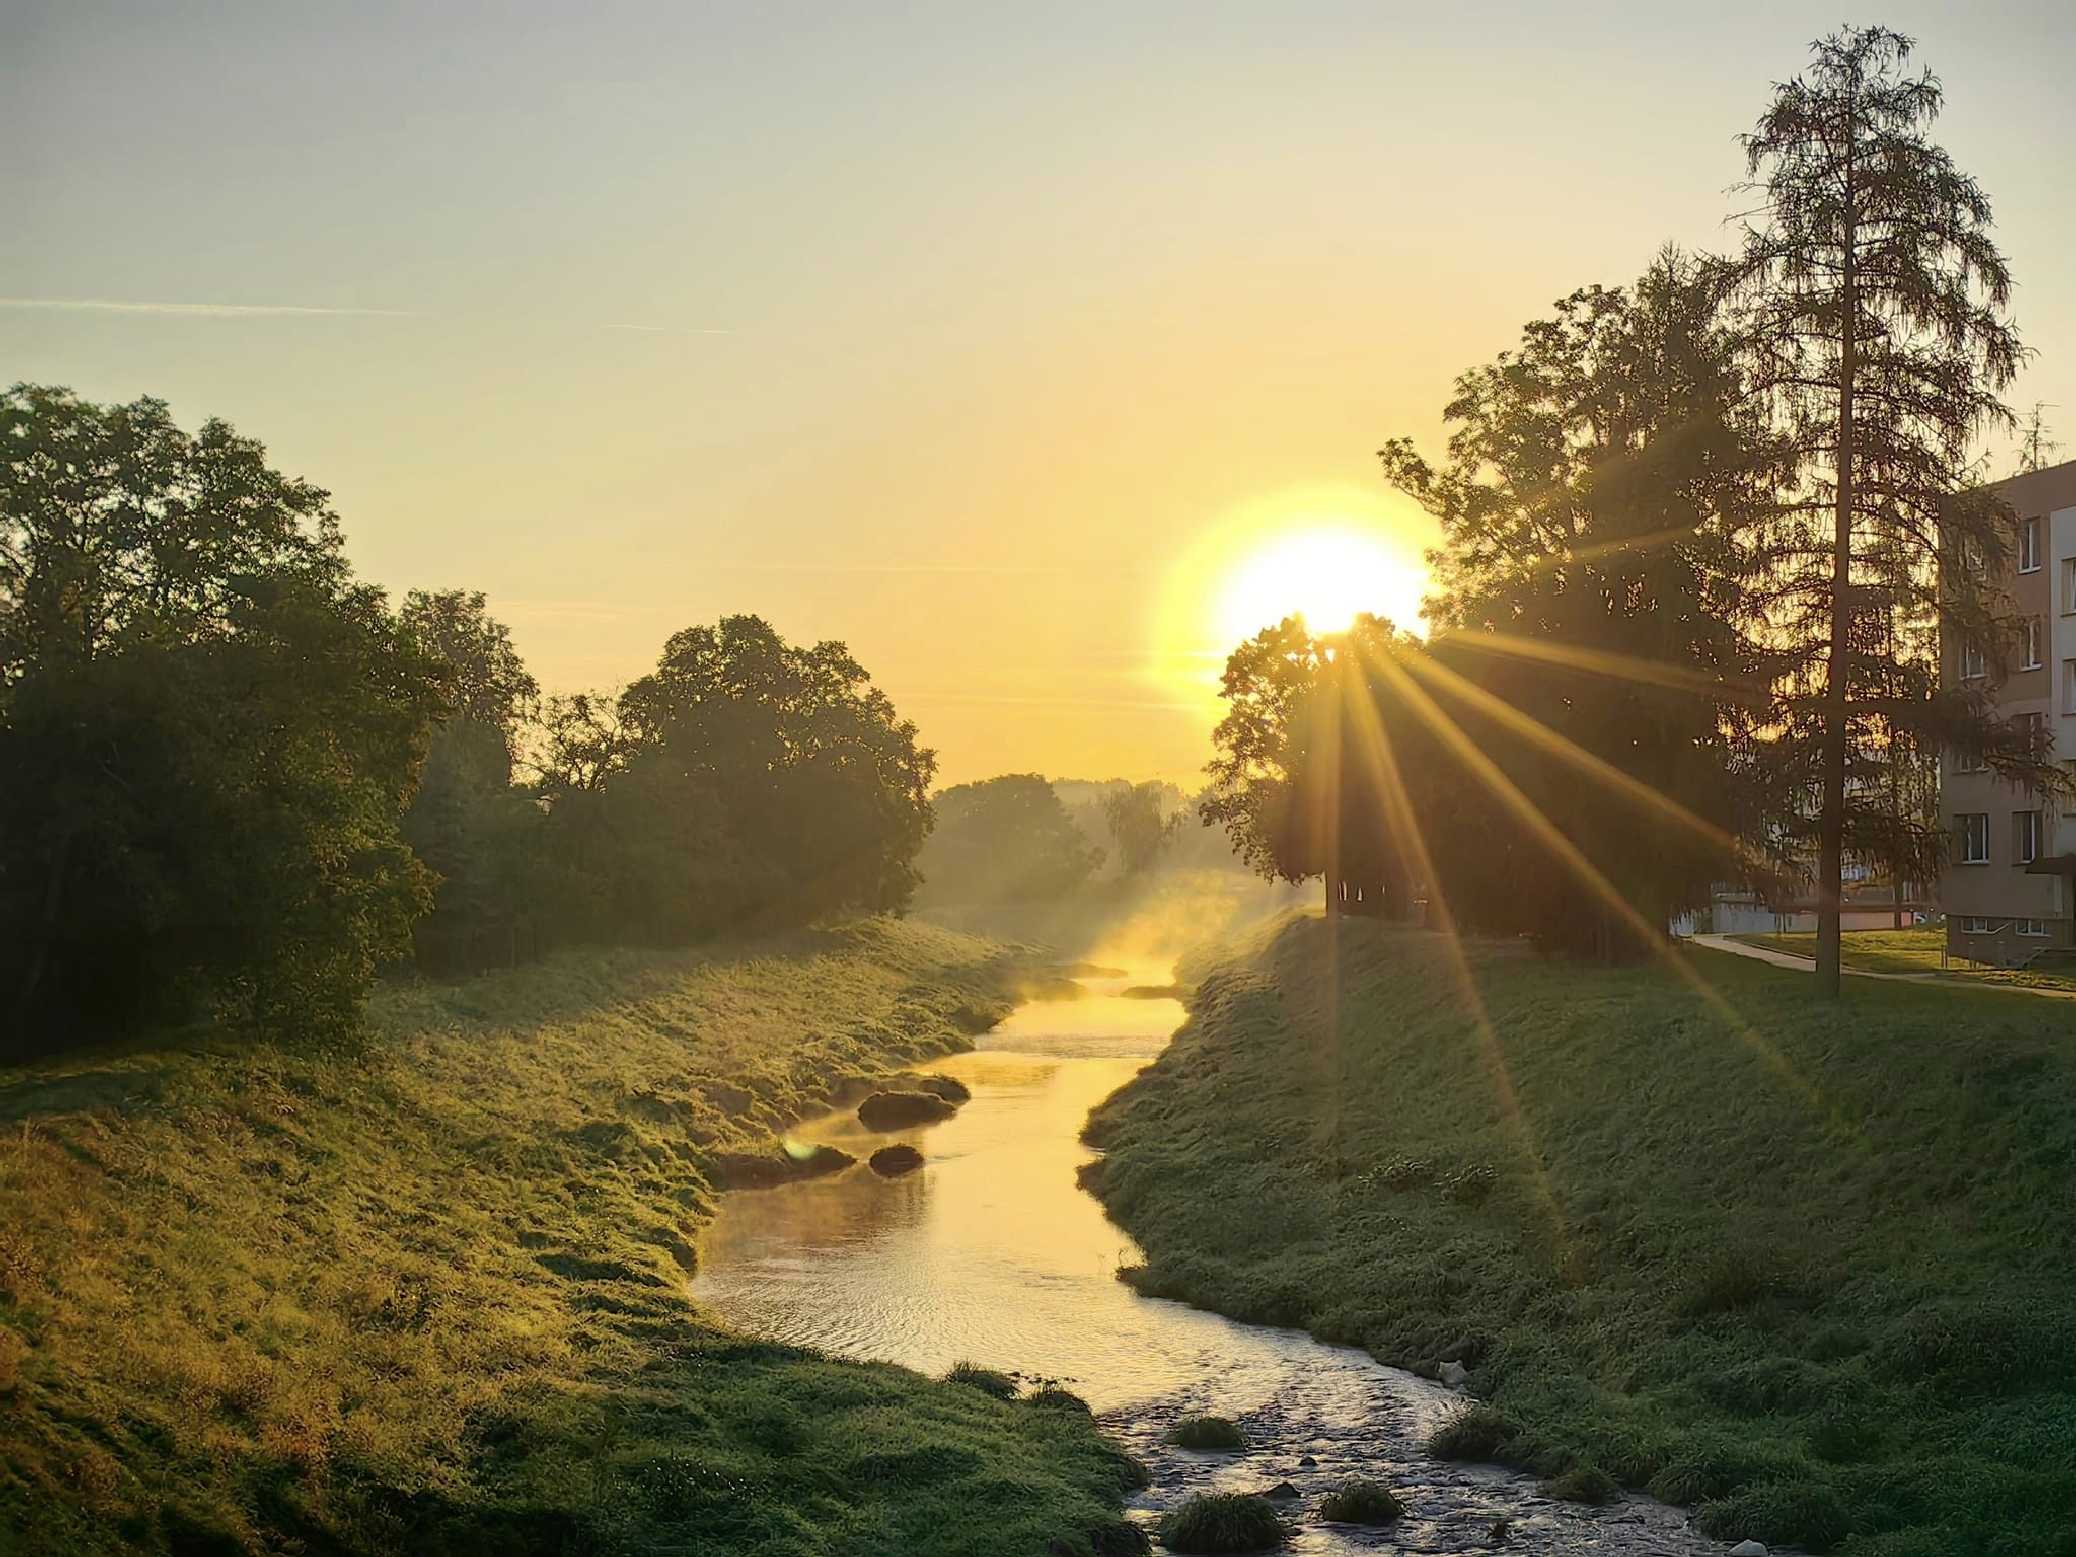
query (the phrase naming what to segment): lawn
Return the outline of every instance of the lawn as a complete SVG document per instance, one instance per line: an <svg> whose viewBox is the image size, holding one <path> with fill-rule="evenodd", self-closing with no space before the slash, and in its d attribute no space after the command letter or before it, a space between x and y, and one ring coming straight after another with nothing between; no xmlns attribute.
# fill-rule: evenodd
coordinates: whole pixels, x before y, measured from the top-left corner
<svg viewBox="0 0 2076 1557"><path fill-rule="evenodd" d="M2027 969L2002 969L1963 958L1945 956L1946 934L1944 927L1927 925L1901 929L1846 931L1840 939L1844 966L1879 973L1930 974L1969 984L2005 984L2076 992L2076 975ZM1741 942L1814 959L1816 935L1813 931L1744 934L1733 938Z"/></svg>
<svg viewBox="0 0 2076 1557"><path fill-rule="evenodd" d="M1096 1113L1090 1137L1106 1150L1091 1183L1146 1252L1134 1284L1252 1320L1295 1325L1407 1366L1462 1361L1489 1407L1445 1437L1443 1450L1531 1466L1560 1490L1620 1482L1690 1506L1711 1535L1891 1557L1979 1551L2041 1557L2076 1550L2076 1051L2061 1002L1987 999L1941 986L1853 980L1837 1005L1815 1000L1807 977L1705 950L1685 964L1720 995L1715 1004L1663 967L1593 968L1542 960L1516 945L1471 944L1468 971L1490 1025L1482 1028L1440 936L1370 923L1299 918L1202 978L1189 1022L1165 1056Z"/></svg>
<svg viewBox="0 0 2076 1557"><path fill-rule="evenodd" d="M876 921L712 954L593 952L464 984L405 984L378 995L364 1049L334 1054L229 1047L207 1035L0 1073L0 1552L146 1552L839 1554L1089 1550L1115 1535L1128 1461L1082 1415L726 1334L689 1305L684 1281L731 1153L773 1154L778 1129L865 1077L959 1047L1004 1008L1001 948L947 931Z"/></svg>

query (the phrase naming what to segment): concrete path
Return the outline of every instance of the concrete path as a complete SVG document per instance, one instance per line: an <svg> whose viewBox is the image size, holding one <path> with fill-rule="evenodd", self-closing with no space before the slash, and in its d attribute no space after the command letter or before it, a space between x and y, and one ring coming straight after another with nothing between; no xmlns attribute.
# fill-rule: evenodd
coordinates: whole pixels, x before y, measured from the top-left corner
<svg viewBox="0 0 2076 1557"><path fill-rule="evenodd" d="M1948 976L1930 972L1916 973L1881 972L1848 966L1841 970L1846 976L1884 981L2019 994L2062 1000L2076 999L2076 990L2051 989L2019 984L1975 980L1962 976ZM1689 939L1693 945L1749 958L1794 971L1814 973L1815 959L1747 943L1726 935L1698 934Z"/></svg>

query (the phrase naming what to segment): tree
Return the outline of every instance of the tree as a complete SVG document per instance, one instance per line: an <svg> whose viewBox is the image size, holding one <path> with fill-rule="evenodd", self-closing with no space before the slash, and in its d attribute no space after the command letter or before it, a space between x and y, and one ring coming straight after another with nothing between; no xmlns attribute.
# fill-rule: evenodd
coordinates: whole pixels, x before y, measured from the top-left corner
<svg viewBox="0 0 2076 1557"><path fill-rule="evenodd" d="M1941 845L1882 795L1881 775L1890 745L1971 745L2009 779L2058 787L2035 744L1993 725L1986 693L1941 683L1937 656L1968 642L2001 660L2011 631L1990 578L2009 550L2010 517L1968 458L1975 435L2010 416L1998 397L2018 369L2022 349L2006 317L2009 271L1991 239L1987 196L1926 133L1941 107L1941 86L1928 71L1910 73L1911 40L1881 28L1847 28L1815 43L1809 72L1782 85L1744 145L1758 205L1747 224L1740 268L1742 349L1754 392L1792 452L1793 468L1768 527L1769 575L1753 597L1755 622L1798 661L1781 680L1768 756L1784 791L1815 791L1820 988L1838 993L1842 862L1848 849L1870 858L1931 857ZM1807 832L1792 805L1782 815L1789 832Z"/></svg>
<svg viewBox="0 0 2076 1557"><path fill-rule="evenodd" d="M1153 781L1116 788L1103 799L1104 818L1124 872L1135 877L1151 869L1164 854L1180 826L1181 816L1168 814L1164 803L1167 787Z"/></svg>
<svg viewBox="0 0 2076 1557"><path fill-rule="evenodd" d="M484 593L456 590L410 592L398 614L401 625L444 672L448 711L432 734L417 794L404 820L404 833L416 852L439 876L433 913L416 929L420 964L438 972L513 962L539 943L539 910L547 897L540 874L543 815L538 805L511 785L521 729L538 700L538 684L522 663L507 627L489 614Z"/></svg>
<svg viewBox="0 0 2076 1557"><path fill-rule="evenodd" d="M1214 732L1215 753L1197 813L1205 826L1223 826L1241 858L1261 876L1293 882L1321 877L1328 912L1394 913L1404 911L1411 882L1397 829L1407 819L1402 785L1385 766L1381 743L1400 712L1383 667L1409 646L1390 624L1364 615L1345 633L1315 637L1295 615L1239 645L1229 657L1221 682L1229 709Z"/></svg>
<svg viewBox="0 0 2076 1557"><path fill-rule="evenodd" d="M1633 288L1585 287L1524 329L1520 347L1462 376L1449 406L1448 463L1434 468L1403 438L1381 450L1386 477L1434 515L1443 531L1427 613L1434 635L1428 653L1406 662L1434 688L1442 714L1474 729L1487 756L1651 925L1706 899L1710 883L1739 868L1732 849L1727 739L1762 694L1770 661L1740 630L1747 541L1775 452L1736 417L1739 389L1712 268L1668 249ZM1453 856L1452 903L1458 916L1609 956L1633 942L1633 923L1549 850L1500 821ZM1621 771L1668 805L1590 777L1571 752ZM1466 855L1479 849L1508 851L1508 869L1495 876ZM1492 716L1495 703L1520 712L1513 722Z"/></svg>
<svg viewBox="0 0 2076 1557"><path fill-rule="evenodd" d="M1102 863L1103 851L1089 843L1050 783L1039 774L1012 774L947 788L934 798L935 829L918 865L933 900L952 902L982 902L1053 898L1081 887Z"/></svg>
<svg viewBox="0 0 2076 1557"><path fill-rule="evenodd" d="M914 863L932 823L928 790L936 759L841 642L795 647L755 616L731 616L714 627L688 628L669 639L656 671L629 686L618 707L630 748L627 769L660 763L718 812L718 834L732 838L744 861L739 908L747 924L797 925L841 909L898 910L906 906L918 881Z"/></svg>
<svg viewBox="0 0 2076 1557"><path fill-rule="evenodd" d="M391 618L380 592L352 581L325 493L268 468L263 448L217 421L188 436L156 401L96 407L60 389L20 386L0 396L0 831L0 990L17 1046L46 1046L108 1027L212 1013L271 1034L337 1034L350 1028L378 963L407 949L410 922L425 910L430 881L398 831L432 721L444 706L438 671Z"/></svg>

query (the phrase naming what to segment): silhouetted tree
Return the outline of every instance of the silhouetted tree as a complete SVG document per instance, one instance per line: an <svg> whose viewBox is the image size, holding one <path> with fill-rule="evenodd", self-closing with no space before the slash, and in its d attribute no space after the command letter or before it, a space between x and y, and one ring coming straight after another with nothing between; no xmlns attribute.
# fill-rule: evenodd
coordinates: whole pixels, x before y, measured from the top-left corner
<svg viewBox="0 0 2076 1557"><path fill-rule="evenodd" d="M408 951L410 923L427 908L430 880L398 830L431 722L444 706L438 671L390 616L378 591L352 582L325 493L268 469L261 446L216 421L185 435L158 401L95 407L62 390L21 386L0 397L0 638L7 656L0 696L0 951L11 1043L20 1050L78 1040L125 1024L211 1013L278 1035L339 1034L350 1027L378 963Z"/></svg>
<svg viewBox="0 0 2076 1557"><path fill-rule="evenodd" d="M947 788L934 798L935 826L919 866L932 898L942 901L977 902L1058 897L1084 884L1102 863L1103 851L1088 842L1049 782L1039 774L1015 774Z"/></svg>
<svg viewBox="0 0 2076 1557"><path fill-rule="evenodd" d="M399 613L401 625L444 670L449 711L432 734L417 794L404 820L405 837L439 877L433 912L415 931L420 964L434 971L453 971L514 961L538 948L540 911L548 884L542 875L544 814L539 805L512 785L513 764L523 727L538 700L538 686L520 658L505 625L489 615L483 593L460 590L410 592Z"/></svg>
<svg viewBox="0 0 2076 1557"><path fill-rule="evenodd" d="M1741 388L1716 311L1719 293L1711 270L1669 249L1633 289L1588 287L1563 300L1552 318L1527 325L1519 348L1458 379L1446 466L1433 468L1402 438L1381 451L1387 478L1433 513L1443 530L1428 609L1432 651L1416 660L1440 715L1469 730L1503 775L1652 926L1707 898L1710 883L1739 868L1722 841L1733 826L1726 737L1763 697L1769 660L1741 633L1749 541L1775 452L1735 415ZM1457 849L1447 890L1457 917L1489 927L1533 931L1547 943L1609 955L1635 939L1630 921L1469 774L1463 803L1480 817L1484 838L1462 840L1508 861L1498 880ZM1613 766L1715 832L1714 837L1567 759L1574 750ZM1523 718L1494 717L1494 700Z"/></svg>
<svg viewBox="0 0 2076 1557"><path fill-rule="evenodd" d="M1926 133L1942 103L1937 78L1909 70L1911 41L1883 28L1847 28L1815 43L1810 71L1781 85L1745 146L1758 204L1745 233L1739 330L1751 384L1794 454L1793 479L1782 488L1766 539L1771 568L1751 596L1753 617L1774 643L1796 656L1771 713L1777 736L1758 749L1780 792L1816 796L1816 806L1784 806L1780 823L1790 836L1815 834L1819 910L1818 979L1826 994L1838 992L1841 868L1844 857L1934 862L1945 842L1890 797L1882 781L1892 746L1969 745L2013 782L2054 784L2034 743L1992 723L1987 691L1938 674L1942 639L1949 659L1967 642L2001 663L2012 630L1992 581L2010 546L2011 518L1969 459L1974 435L2010 415L2000 400L2022 357L2005 312L2010 275L1990 236L1989 200Z"/></svg>
<svg viewBox="0 0 2076 1557"><path fill-rule="evenodd" d="M1182 820L1179 814L1170 814L1164 802L1168 786L1151 781L1114 789L1103 801L1104 818L1123 871L1128 875L1141 875L1157 864L1170 845Z"/></svg>

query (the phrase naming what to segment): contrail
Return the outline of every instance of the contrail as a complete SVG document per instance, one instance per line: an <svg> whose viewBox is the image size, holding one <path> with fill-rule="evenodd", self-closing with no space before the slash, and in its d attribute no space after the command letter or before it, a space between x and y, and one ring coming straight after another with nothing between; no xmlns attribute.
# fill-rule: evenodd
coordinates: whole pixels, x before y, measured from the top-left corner
<svg viewBox="0 0 2076 1557"><path fill-rule="evenodd" d="M327 316L414 318L427 317L414 311L347 307L322 307L301 305L146 302L88 299L0 298L0 308L136 313L199 317Z"/></svg>

